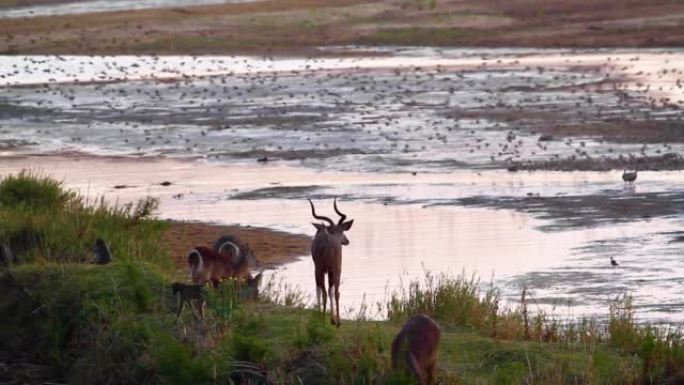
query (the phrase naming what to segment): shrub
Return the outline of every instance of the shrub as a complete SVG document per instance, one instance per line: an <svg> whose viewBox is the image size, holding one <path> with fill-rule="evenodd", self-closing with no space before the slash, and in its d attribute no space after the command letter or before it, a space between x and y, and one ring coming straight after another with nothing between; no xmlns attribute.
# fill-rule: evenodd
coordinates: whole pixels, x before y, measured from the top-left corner
<svg viewBox="0 0 684 385"><path fill-rule="evenodd" d="M11 175L7 176L0 181L0 206L5 207L18 207L41 210L62 208L67 202L75 197L75 193L64 189L63 183L48 177L43 177L25 170L16 175Z"/></svg>
<svg viewBox="0 0 684 385"><path fill-rule="evenodd" d="M264 340L257 336L243 335L237 332L233 334L232 347L233 357L237 360L259 363L263 363L272 354L267 344Z"/></svg>
<svg viewBox="0 0 684 385"><path fill-rule="evenodd" d="M311 346L324 344L333 340L335 336L335 329L329 321L326 314L318 311L314 311L309 314L309 317L306 323L304 334L300 333L297 343L298 347L302 348L306 348Z"/></svg>

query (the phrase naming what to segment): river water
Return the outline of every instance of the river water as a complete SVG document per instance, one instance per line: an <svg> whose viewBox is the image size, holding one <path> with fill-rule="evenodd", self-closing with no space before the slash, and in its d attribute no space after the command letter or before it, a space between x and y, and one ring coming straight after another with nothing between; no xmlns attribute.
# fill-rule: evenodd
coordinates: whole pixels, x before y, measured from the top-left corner
<svg viewBox="0 0 684 385"><path fill-rule="evenodd" d="M350 317L365 303L383 302L399 282L423 275L425 271L475 274L500 288L513 306L523 283L531 289L533 306L563 316L605 316L609 300L624 293L634 296L640 320L681 323L683 262L680 255L684 174L676 171L640 172L636 185L624 185L618 172L508 172L504 169L513 162L574 157L586 158L651 156L684 151L680 143L636 143L605 140L597 135L538 141L546 124L584 124L619 119L681 121L681 72L674 63L682 62L682 50L442 50L410 48L389 50L356 50L362 57L316 59L236 57L0 57L0 171L4 174L29 167L63 178L70 185L90 195L106 194L110 200L128 201L148 194L161 197L161 217L269 227L296 233L314 234L307 197L314 199L320 212L332 215L332 197L339 197L342 210L356 220L343 253L342 306ZM314 291L312 263L307 255L275 272L311 295ZM163 179L174 182L170 189L157 186ZM609 264L610 255L622 263L618 269ZM111 188L119 183L133 187L121 190Z"/></svg>

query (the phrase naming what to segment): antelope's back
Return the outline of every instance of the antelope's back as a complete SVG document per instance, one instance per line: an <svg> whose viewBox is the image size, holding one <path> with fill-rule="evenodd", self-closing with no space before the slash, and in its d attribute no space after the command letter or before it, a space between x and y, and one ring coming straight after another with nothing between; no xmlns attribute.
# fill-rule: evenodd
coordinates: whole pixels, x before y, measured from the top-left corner
<svg viewBox="0 0 684 385"><path fill-rule="evenodd" d="M204 246L200 246L195 249L201 254L203 264L209 269L225 268L229 268L231 266L229 257L222 254L216 252L212 249Z"/></svg>
<svg viewBox="0 0 684 385"><path fill-rule="evenodd" d="M332 267L341 263L341 245L336 245L331 241L328 238L327 234L318 232L315 236L311 246L311 251L312 257L315 263L321 263L326 265L326 267Z"/></svg>
<svg viewBox="0 0 684 385"><path fill-rule="evenodd" d="M392 355L399 354L402 349L408 349L415 357L421 363L434 360L435 358L441 334L441 331L437 323L428 316L423 314L411 317L406 323L394 340L392 347Z"/></svg>

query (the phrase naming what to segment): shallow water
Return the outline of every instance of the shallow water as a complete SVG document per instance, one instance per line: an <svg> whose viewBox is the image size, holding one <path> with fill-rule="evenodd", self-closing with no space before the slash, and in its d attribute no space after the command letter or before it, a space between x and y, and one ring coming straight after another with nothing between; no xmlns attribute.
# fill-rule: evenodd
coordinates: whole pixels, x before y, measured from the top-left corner
<svg viewBox="0 0 684 385"><path fill-rule="evenodd" d="M684 96L677 82L682 73L674 65L684 57L681 51L647 50L623 51L511 50L396 50L392 56L310 59L270 59L250 57L168 57L0 56L0 78L6 85L0 98L0 143L13 152L40 153L75 151L95 154L182 157L202 157L225 163L250 162L262 158L313 168L377 172L415 171L439 172L467 168L502 168L512 163L569 158L636 157L684 152L684 146L678 143L644 144L612 143L595 136L539 142L539 131L550 125L614 122L621 119L681 122L684 111L675 104ZM644 89L643 83L653 84L653 89ZM670 102L660 100L666 94Z"/></svg>
<svg viewBox="0 0 684 385"><path fill-rule="evenodd" d="M63 15L102 12L121 11L154 8L187 6L196 5L253 2L261 0L76 0L74 1L66 1L62 3L16 7L0 8L0 18L14 18Z"/></svg>
<svg viewBox="0 0 684 385"><path fill-rule="evenodd" d="M595 226L544 230L546 225L560 221L539 219L539 213L491 207L463 207L456 199L472 197L527 197L527 191L536 191L542 196L597 196L617 194L626 196L681 190L684 183L682 172L640 173L639 184L633 188L624 188L618 173L578 172L568 173L554 172L514 173L466 170L440 174L394 174L344 173L274 165L223 166L215 163L151 159L140 161L121 159L41 157L8 159L0 163L0 173L14 172L28 165L60 178L92 197L104 194L112 201L126 202L145 195L160 196L162 217L268 227L295 233L314 234L307 197L312 197L320 214L335 216L332 211L332 196L340 196L339 207L356 222L348 234L351 244L343 249L342 306L347 316L353 316L364 301L368 306L385 301L390 291L409 279L422 276L425 271L477 274L485 286L492 278L510 304L516 303L523 281L531 289L533 306L563 316L605 316L610 299L624 292L634 296L641 320L676 323L681 321L679 300L683 294L684 266L678 256L682 243L672 243L683 223L681 212L665 217L606 223ZM314 298L313 263L308 255L275 272ZM607 260L614 255L623 266L613 269ZM265 188L276 188L270 196L259 196ZM163 188L158 183L169 180L174 184ZM128 185L123 189L113 189L114 185Z"/></svg>

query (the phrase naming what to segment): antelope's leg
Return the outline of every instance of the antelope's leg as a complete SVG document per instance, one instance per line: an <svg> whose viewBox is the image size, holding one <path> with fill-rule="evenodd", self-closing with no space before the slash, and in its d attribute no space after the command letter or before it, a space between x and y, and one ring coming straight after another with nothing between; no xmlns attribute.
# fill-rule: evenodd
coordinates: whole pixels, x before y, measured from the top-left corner
<svg viewBox="0 0 684 385"><path fill-rule="evenodd" d="M324 273L318 269L316 269L315 274L316 287L317 299L317 305L320 310L321 306L321 298L323 303L323 312L326 313L326 300L327 302L324 278Z"/></svg>
<svg viewBox="0 0 684 385"><path fill-rule="evenodd" d="M336 308L337 326L339 327L341 323L340 319L339 308L339 299L340 295L339 288L339 283L335 285L335 290Z"/></svg>
<svg viewBox="0 0 684 385"><path fill-rule="evenodd" d="M339 325L339 279L336 279L334 273L329 271L328 275L329 293L331 308L331 323L334 325ZM333 308L333 303L335 305ZM335 316L337 312L337 317Z"/></svg>
<svg viewBox="0 0 684 385"><path fill-rule="evenodd" d="M177 294L178 300L177 310L176 314L178 319L180 317L184 304L182 293Z"/></svg>
<svg viewBox="0 0 684 385"><path fill-rule="evenodd" d="M196 300L188 300L190 308L195 319L199 319L198 311L197 306L198 305Z"/></svg>
<svg viewBox="0 0 684 385"><path fill-rule="evenodd" d="M334 285L330 284L328 288L328 295L330 300L331 318L331 322L334 326L335 322L335 306L334 295L335 289Z"/></svg>
<svg viewBox="0 0 684 385"><path fill-rule="evenodd" d="M204 320L204 313L206 305L206 300L202 299L198 301L199 303L199 311L200 319Z"/></svg>
<svg viewBox="0 0 684 385"><path fill-rule="evenodd" d="M435 382L434 381L435 362L433 361L427 366L425 376L426 374L426 384L431 385Z"/></svg>
<svg viewBox="0 0 684 385"><path fill-rule="evenodd" d="M415 356L411 351L411 347L409 342L407 355L406 358L408 367L410 372L415 376L418 381L419 385L426 385L428 384L425 377L420 368Z"/></svg>

